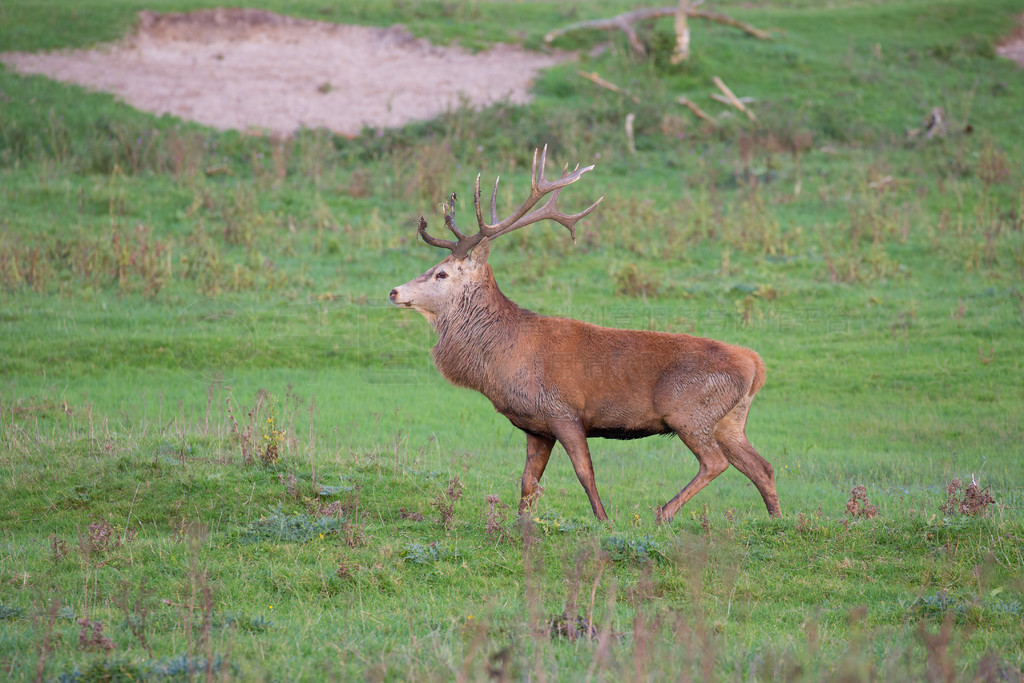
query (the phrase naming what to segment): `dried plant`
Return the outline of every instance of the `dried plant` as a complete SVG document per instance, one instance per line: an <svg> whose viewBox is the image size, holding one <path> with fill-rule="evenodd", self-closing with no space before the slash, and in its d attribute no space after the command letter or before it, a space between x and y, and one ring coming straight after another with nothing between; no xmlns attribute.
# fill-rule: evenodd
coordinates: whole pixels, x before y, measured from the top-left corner
<svg viewBox="0 0 1024 683"><path fill-rule="evenodd" d="M50 540L51 560L55 562L59 562L65 559L68 553L66 542L60 537L54 534L50 536Z"/></svg>
<svg viewBox="0 0 1024 683"><path fill-rule="evenodd" d="M980 488L972 474L972 482L965 487L957 477L946 485L946 502L938 508L947 516L959 515L978 517L987 514L988 507L996 502L991 493L991 487ZM962 499L959 494L962 489L963 493Z"/></svg>
<svg viewBox="0 0 1024 683"><path fill-rule="evenodd" d="M495 495L490 495L485 498L488 505L488 509L486 515L486 529L489 539L493 542L509 542L514 539L508 530L507 517L507 512L509 505L502 503L499 496Z"/></svg>
<svg viewBox="0 0 1024 683"><path fill-rule="evenodd" d="M447 488L436 496L430 504L430 505L438 510L439 516L439 523L447 530L452 528L454 524L454 508L457 501L461 498L463 486L457 475L448 481Z"/></svg>
<svg viewBox="0 0 1024 683"><path fill-rule="evenodd" d="M425 519L421 513L413 511L408 511L403 507L399 509L400 518L412 521L422 521Z"/></svg>
<svg viewBox="0 0 1024 683"><path fill-rule="evenodd" d="M849 515L853 520L860 517L867 518L872 518L878 515L878 510L876 506L870 504L868 498L866 491L866 487L862 485L857 485L851 492L850 497L847 502L845 514Z"/></svg>
<svg viewBox="0 0 1024 683"><path fill-rule="evenodd" d="M346 545L351 548L359 547L365 545L365 536L362 523L347 521L343 525L342 530L345 536Z"/></svg>
<svg viewBox="0 0 1024 683"><path fill-rule="evenodd" d="M116 649L116 645L109 637L104 634L104 627L99 621L92 621L84 617L77 622L81 627L78 640L79 648L83 650L102 650L108 653Z"/></svg>

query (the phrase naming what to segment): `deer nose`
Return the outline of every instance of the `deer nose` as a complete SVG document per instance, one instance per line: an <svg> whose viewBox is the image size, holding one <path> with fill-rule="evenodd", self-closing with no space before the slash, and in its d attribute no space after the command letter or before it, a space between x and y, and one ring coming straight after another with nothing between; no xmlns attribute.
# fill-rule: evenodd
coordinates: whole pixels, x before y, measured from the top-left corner
<svg viewBox="0 0 1024 683"><path fill-rule="evenodd" d="M394 302L398 294L398 292L397 288L393 288L395 289L392 289L389 295L390 301Z"/></svg>

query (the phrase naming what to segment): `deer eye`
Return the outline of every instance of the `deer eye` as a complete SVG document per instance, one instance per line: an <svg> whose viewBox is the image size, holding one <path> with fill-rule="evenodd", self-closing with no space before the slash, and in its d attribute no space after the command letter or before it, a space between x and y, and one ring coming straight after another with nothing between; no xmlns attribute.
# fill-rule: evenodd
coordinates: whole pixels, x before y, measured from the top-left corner
<svg viewBox="0 0 1024 683"><path fill-rule="evenodd" d="M440 271L435 275L435 279L443 279L448 277L448 273L444 271Z"/></svg>

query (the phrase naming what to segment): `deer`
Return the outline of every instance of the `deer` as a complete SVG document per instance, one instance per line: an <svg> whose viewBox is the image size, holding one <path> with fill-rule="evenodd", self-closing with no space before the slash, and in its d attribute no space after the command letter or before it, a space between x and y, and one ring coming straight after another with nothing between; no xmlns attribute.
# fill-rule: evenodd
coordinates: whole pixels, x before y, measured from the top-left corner
<svg viewBox="0 0 1024 683"><path fill-rule="evenodd" d="M657 523L670 522L683 505L731 465L752 481L762 497L770 516L781 516L772 465L758 454L744 432L751 401L765 383L766 365L754 350L688 334L610 328L566 318L544 316L520 307L500 291L488 260L491 242L502 235L548 219L563 226L576 242L576 223L596 209L604 196L579 213L565 214L556 206L560 192L595 167L564 167L559 180L546 179L547 145L533 153L530 196L514 211L499 222L497 215L498 176L491 196L489 224L481 211L480 174L475 181L474 202L479 230L467 236L455 225L455 193L442 203L444 223L456 240L439 239L430 234L421 215L416 230L426 244L451 251L445 259L414 279L391 290L389 300L398 307L415 310L427 319L438 339L430 352L437 369L449 383L481 392L526 438L526 461L521 480L519 514L527 514L540 492L540 481L557 441L564 449L599 521L608 519L596 485L588 438L634 439L656 435L677 435L698 460L698 472L673 498L655 511Z"/></svg>

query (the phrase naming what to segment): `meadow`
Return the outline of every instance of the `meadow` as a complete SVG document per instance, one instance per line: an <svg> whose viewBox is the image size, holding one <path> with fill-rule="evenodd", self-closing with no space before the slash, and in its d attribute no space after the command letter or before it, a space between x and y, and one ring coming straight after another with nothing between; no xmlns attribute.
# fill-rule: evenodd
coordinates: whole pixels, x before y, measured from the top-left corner
<svg viewBox="0 0 1024 683"><path fill-rule="evenodd" d="M651 54L638 60L620 33L571 33L554 43L582 56L541 76L531 105L453 110L438 120L346 138L306 129L283 143L137 112L104 94L0 69L0 676L12 680L948 680L1020 680L1024 674L1024 212L1024 70L994 51L1024 10L1020 1L721 1L714 8L773 31L772 41L757 41L723 25L693 22L693 58L671 66L672 20L642 27ZM547 143L555 165L597 165L559 200L569 210L606 198L578 227L577 245L558 226L537 225L496 240L489 258L502 291L525 308L606 325L696 334L752 347L766 360L769 378L751 410L746 434L775 468L783 517L771 520L750 481L731 468L695 497L669 525L655 525L654 511L696 474L696 460L677 439L591 440L596 477L611 521L598 523L564 453L556 446L532 515L516 517L525 439L481 395L446 385L429 360L432 332L420 315L390 306L386 295L445 256L417 239L414 218L423 214L440 235L439 201L501 174L500 207L513 207L526 194L533 148ZM266 0L265 9L316 19L384 26L400 21L417 36L476 49L503 40L539 49L551 29L635 8L624 0L489 2L457 0L334 3ZM216 5L211 2L104 0L85 12L71 0L0 5L0 51L79 47L123 36L140 8L174 12ZM727 108L708 99L715 74L752 102L758 123L736 114L703 123L675 101L682 94L716 115ZM949 132L929 139L919 129L933 107L944 109ZM576 69L597 72L637 99L593 86ZM622 127L635 114L635 153ZM462 201L457 215L470 226L472 204Z"/></svg>

